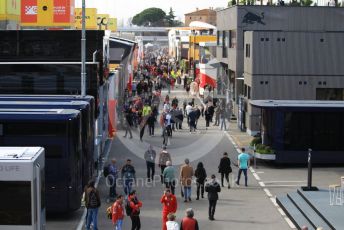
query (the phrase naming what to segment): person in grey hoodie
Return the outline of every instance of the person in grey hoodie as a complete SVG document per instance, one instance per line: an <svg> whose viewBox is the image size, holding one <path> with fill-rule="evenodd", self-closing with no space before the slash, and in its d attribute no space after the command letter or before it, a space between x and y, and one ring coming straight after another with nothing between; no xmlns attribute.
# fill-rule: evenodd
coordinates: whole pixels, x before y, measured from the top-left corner
<svg viewBox="0 0 344 230"><path fill-rule="evenodd" d="M205 190L208 194L209 206L209 220L213 221L214 220L215 220L214 216L216 207L216 204L219 197L218 194L221 190L221 188L219 184L216 179L216 176L214 175L211 176L211 181L205 185Z"/></svg>

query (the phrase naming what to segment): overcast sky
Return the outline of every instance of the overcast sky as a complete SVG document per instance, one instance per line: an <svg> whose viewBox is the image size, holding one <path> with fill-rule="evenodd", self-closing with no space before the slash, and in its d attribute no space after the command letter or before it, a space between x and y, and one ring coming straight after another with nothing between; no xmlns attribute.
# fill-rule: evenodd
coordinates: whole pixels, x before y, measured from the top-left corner
<svg viewBox="0 0 344 230"><path fill-rule="evenodd" d="M179 17L184 22L184 14L194 11L197 7L201 9L212 7L214 8L219 7L226 7L229 0L86 0L86 8L98 8L98 13L102 13L109 14L119 19L124 19L125 24L130 16L131 17L145 9L151 7L155 7L160 8L166 12L168 12L171 6L175 12L175 15ZM76 4L76 7L81 7L82 0L75 0Z"/></svg>

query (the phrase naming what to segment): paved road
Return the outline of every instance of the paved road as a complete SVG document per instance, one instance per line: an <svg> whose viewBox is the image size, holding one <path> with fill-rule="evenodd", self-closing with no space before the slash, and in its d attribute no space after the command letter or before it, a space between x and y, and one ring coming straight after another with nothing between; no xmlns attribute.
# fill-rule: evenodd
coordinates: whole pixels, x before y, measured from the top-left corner
<svg viewBox="0 0 344 230"><path fill-rule="evenodd" d="M249 188L233 186L231 190L225 189L221 192L215 216L217 220L213 222L208 221L207 210L208 204L206 199L198 201L194 200L190 203L183 203L179 193L180 188L177 189L178 207L177 219L181 218L185 209L191 207L195 210L196 216L200 223L201 229L246 229L291 229L266 193L266 188L272 195L272 201L275 195L281 194L291 191L295 191L298 186L306 184L306 169L302 167L283 167L265 163L257 165L259 169L255 169L257 181L250 172L249 176ZM137 188L138 195L143 202L142 213L141 217L143 230L150 230L161 229L161 207L159 200L164 188L158 181L153 184L145 184L146 168L143 155L149 144L154 145L157 152L161 151L162 140L160 136L160 128L156 128L156 137L149 137L146 133L141 143L136 132L133 139L123 138L123 131L119 131L112 143L109 158L116 157L119 165L123 165L127 158L131 158L137 171L137 177L141 179ZM205 123L202 118L199 124L199 132L195 134L190 134L185 123L183 124L184 130L175 132L167 151L171 153L175 167L179 170L180 165L186 157L190 158L192 166L195 167L199 161L203 162L207 170L208 175L217 174L217 166L223 152L228 151L233 162L238 154L232 143L224 132L219 131L217 127L212 126L209 130L205 130ZM321 187L326 187L344 174L344 168L324 168L316 168L313 172L314 184ZM49 218L46 229L76 229L83 210L81 210L73 214L57 218ZM99 188L102 195L102 206L99 212L99 229L112 229L111 222L105 218L105 209L109 206L106 202L108 192L104 178L101 178ZM173 92L170 98L177 95L181 104L186 94L179 92ZM130 220L126 216L123 229L130 229ZM238 170L233 167L232 181ZM193 188L193 198L195 198L195 188ZM124 192L120 187L117 192ZM156 166L156 173L160 171Z"/></svg>
<svg viewBox="0 0 344 230"><path fill-rule="evenodd" d="M193 199L192 203L183 203L180 194L180 188L177 188L178 206L178 210L177 214L178 220L183 217L185 208L192 207L195 211L196 217L199 221L201 229L283 229L290 229L275 207L266 196L262 189L254 178L250 175L248 188L242 187L237 187L232 184L232 189L225 189L221 192L215 216L216 221L209 222L207 212L208 203L206 199L195 201L195 188L193 188ZM199 132L196 134L190 134L185 123L182 131L175 132L168 149L172 156L175 167L179 170L180 165L186 157L190 158L192 166L195 167L199 161L203 162L207 170L208 175L217 174L217 167L223 152L226 151L230 153L230 157L234 160L237 155L235 148L226 135L215 127L205 130L205 123L203 119L199 123ZM118 165L123 165L127 158L131 158L137 171L137 177L143 179L137 181L143 181L146 176L146 169L143 157L144 152L149 144L153 144L158 153L161 149L162 140L159 135L160 131L158 127L155 137L144 136L143 142L140 142L136 132L133 139L129 139L123 138L123 132L119 131L112 144L109 158L116 157L118 161ZM143 203L142 213L141 217L142 221L142 229L152 230L161 229L161 205L159 201L163 191L163 186L158 181L154 184L139 184L136 188L139 196ZM105 180L101 177L99 188L102 195L103 204L99 212L99 229L111 229L111 222L105 218L105 209L111 204L106 204L108 190L105 185ZM55 227L60 226L58 222L55 221L48 224L48 229L61 229ZM130 220L126 217L124 224L124 229L130 229ZM181 104L185 95L177 92ZM70 221L71 229L76 227L75 221ZM237 169L234 167L233 175L236 175ZM117 192L124 192L120 187ZM156 172L160 171L156 166Z"/></svg>

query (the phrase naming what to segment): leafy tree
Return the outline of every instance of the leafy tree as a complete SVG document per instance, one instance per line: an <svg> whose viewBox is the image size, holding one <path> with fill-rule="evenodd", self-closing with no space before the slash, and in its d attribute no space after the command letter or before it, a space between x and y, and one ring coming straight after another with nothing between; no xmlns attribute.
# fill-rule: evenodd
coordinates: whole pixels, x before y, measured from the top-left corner
<svg viewBox="0 0 344 230"><path fill-rule="evenodd" d="M237 1L236 3L236 0L232 0L228 2L228 7L236 5Z"/></svg>
<svg viewBox="0 0 344 230"><path fill-rule="evenodd" d="M173 7L170 7L170 11L169 12L167 16L166 14L166 19L168 26L175 26L174 24L175 20L174 20L176 16L175 17L174 12L172 8Z"/></svg>
<svg viewBox="0 0 344 230"><path fill-rule="evenodd" d="M314 3L313 2L312 0L301 0L301 6L310 6Z"/></svg>
<svg viewBox="0 0 344 230"><path fill-rule="evenodd" d="M152 26L150 27L159 26L164 26L164 20L166 17L166 13L162 10L158 8L156 8L152 7L154 8L149 8L144 10L138 14L136 14L133 18L132 22L134 25L143 26Z"/></svg>

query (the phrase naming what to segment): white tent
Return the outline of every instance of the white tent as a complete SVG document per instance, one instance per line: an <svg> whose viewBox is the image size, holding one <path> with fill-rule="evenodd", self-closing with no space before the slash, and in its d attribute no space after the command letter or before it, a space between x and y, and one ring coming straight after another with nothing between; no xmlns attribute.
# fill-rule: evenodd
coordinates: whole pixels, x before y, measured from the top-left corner
<svg viewBox="0 0 344 230"><path fill-rule="evenodd" d="M204 22L198 21L194 21L190 23L189 26L190 27L198 27L210 29L216 30L216 27L210 24Z"/></svg>

